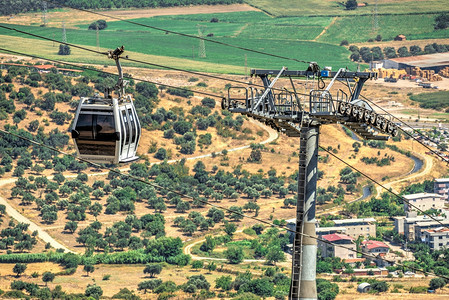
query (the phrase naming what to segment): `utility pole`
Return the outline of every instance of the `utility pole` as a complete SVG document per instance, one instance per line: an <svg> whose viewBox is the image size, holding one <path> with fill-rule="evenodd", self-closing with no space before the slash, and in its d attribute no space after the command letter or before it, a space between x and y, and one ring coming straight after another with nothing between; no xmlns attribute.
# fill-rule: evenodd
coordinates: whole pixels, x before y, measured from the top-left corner
<svg viewBox="0 0 449 300"><path fill-rule="evenodd" d="M96 39L97 51L100 51L99 34L99 31L98 22L96 22Z"/></svg>
<svg viewBox="0 0 449 300"><path fill-rule="evenodd" d="M63 43L67 43L66 33L65 22L64 20L62 23L62 41Z"/></svg>
<svg viewBox="0 0 449 300"><path fill-rule="evenodd" d="M246 79L248 77L247 68L247 54L245 54L245 67L244 71L245 77Z"/></svg>
<svg viewBox="0 0 449 300"><path fill-rule="evenodd" d="M42 26L45 27L46 27L48 22L47 17L47 2L45 1L43 1L42 6L43 4L42 15L42 24L43 22Z"/></svg>
<svg viewBox="0 0 449 300"><path fill-rule="evenodd" d="M199 52L198 56L201 58L206 58L206 54L205 43L203 39L200 39L199 42ZM206 26L204 25L197 24L198 32L199 37L202 38L204 37L204 34Z"/></svg>
<svg viewBox="0 0 449 300"><path fill-rule="evenodd" d="M307 70L288 70L284 67L280 70L251 70L251 76L259 77L262 81L264 88L263 93L259 93L254 87L229 87L228 92L228 98L222 100L222 108L234 113L240 113L261 121L290 137L300 137L297 214L292 257L292 272L289 299L295 299L310 300L317 299L316 280L316 266L317 244L315 228L315 209L316 201L318 150L319 130L321 125L341 123L364 139L385 140L389 137L378 133L386 133L392 136L396 136L399 129L392 120L374 112L370 105L359 97L365 82L370 79L376 78L376 73L370 72L351 72L343 68L335 72L326 70L320 71L318 65L312 62ZM292 78L314 78L316 81L318 77L331 80L326 86L319 84L311 90L307 97L302 98L297 93ZM290 79L291 90L284 88L273 88L280 77ZM341 85L351 83L347 86L348 92L341 91ZM246 99L242 99L241 92L247 95ZM235 90L239 91L234 99L233 95ZM333 90L334 83L339 83Z"/></svg>
<svg viewBox="0 0 449 300"><path fill-rule="evenodd" d="M377 31L379 29L378 14L378 0L376 0L374 8L372 8L372 31L373 33Z"/></svg>

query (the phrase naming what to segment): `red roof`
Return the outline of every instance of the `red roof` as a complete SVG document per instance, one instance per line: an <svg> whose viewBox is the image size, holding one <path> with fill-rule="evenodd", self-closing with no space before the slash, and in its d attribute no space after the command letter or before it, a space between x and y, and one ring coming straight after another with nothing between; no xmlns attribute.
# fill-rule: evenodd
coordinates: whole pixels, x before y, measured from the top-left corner
<svg viewBox="0 0 449 300"><path fill-rule="evenodd" d="M355 239L347 235L343 234L333 233L335 234L332 234L324 235L323 238L324 239L330 242L333 242L341 240L353 240Z"/></svg>
<svg viewBox="0 0 449 300"><path fill-rule="evenodd" d="M381 247L382 248L390 248L385 243L380 241L369 240L367 241L363 241L362 244L368 248L370 250L372 249Z"/></svg>
<svg viewBox="0 0 449 300"><path fill-rule="evenodd" d="M55 68L55 66L51 65L35 65L34 67L38 69L48 70L52 68Z"/></svg>

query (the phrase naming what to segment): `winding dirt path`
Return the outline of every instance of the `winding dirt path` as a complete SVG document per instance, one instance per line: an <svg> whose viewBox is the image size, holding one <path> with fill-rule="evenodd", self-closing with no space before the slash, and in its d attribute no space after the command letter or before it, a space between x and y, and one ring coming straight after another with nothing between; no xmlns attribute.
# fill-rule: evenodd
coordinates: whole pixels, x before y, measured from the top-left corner
<svg viewBox="0 0 449 300"><path fill-rule="evenodd" d="M67 252L76 253L75 251L69 249L65 246L56 240L46 232L44 228L37 224L32 221L22 214L8 202L6 198L0 195L0 204L4 204L6 207L6 214L13 218L19 222L29 224L29 229L31 232L38 231L38 237L45 243L50 243L51 246L56 249L63 249ZM251 119L250 118L250 122L259 127L265 130L269 133L269 137L265 140L259 144L266 144L271 142L277 139L279 135L276 131L255 120ZM0 180L0 188L7 185L14 183L18 178L6 178ZM194 160L212 156L212 152L208 154L206 154L193 157L187 158L187 160ZM232 152L239 151L246 149L250 147L250 145L243 146L230 149L228 149L228 152ZM98 173L93 173L87 175L92 176L105 175L109 172L100 172ZM168 161L168 163L173 163L178 161L182 159L177 159ZM72 174L73 175L67 175L66 178L75 177L77 176ZM120 170L125 171L129 170L129 166ZM216 152L217 155L222 152ZM50 179L54 176L50 176L48 178Z"/></svg>
<svg viewBox="0 0 449 300"><path fill-rule="evenodd" d="M202 243L207 239L203 238L201 239L196 241L188 245L184 248L184 254L190 255L191 256L193 260L203 260L222 261L227 261L227 259L223 258L203 257L195 255L191 253L191 249L196 245L200 243ZM264 262L267 260L249 259L244 259L243 262ZM242 232L242 229L238 230L235 233Z"/></svg>

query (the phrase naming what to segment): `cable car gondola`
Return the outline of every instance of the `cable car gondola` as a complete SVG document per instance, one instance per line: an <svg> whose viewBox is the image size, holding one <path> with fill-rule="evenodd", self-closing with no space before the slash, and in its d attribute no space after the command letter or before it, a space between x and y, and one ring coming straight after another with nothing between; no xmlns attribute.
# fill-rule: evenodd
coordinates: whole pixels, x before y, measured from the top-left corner
<svg viewBox="0 0 449 300"><path fill-rule="evenodd" d="M136 153L141 134L141 127L131 95L124 95L125 90L122 69L119 61L120 55L125 51L123 46L113 51L108 51L108 57L115 60L119 73L119 78L117 83L113 89L118 93L118 98L113 98L111 94L111 89L106 89L104 98L98 96L90 97L82 97L77 109L71 132L76 148L78 157L94 162L101 163L111 163L128 162L138 159Z"/></svg>

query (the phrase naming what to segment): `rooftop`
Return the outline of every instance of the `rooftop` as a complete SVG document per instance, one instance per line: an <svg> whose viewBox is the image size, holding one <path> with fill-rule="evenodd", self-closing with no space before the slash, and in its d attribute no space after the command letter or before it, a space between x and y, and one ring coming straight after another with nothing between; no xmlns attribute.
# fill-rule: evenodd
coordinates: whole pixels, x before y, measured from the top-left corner
<svg viewBox="0 0 449 300"><path fill-rule="evenodd" d="M383 248L390 248L384 242L372 240L367 240L369 241L363 241L362 244L368 248L370 250L376 248L382 247Z"/></svg>
<svg viewBox="0 0 449 300"><path fill-rule="evenodd" d="M439 227L439 228L424 230L425 232L432 233L442 233L449 232L449 228L443 227Z"/></svg>
<svg viewBox="0 0 449 300"><path fill-rule="evenodd" d="M355 223L364 223L375 222L377 221L373 218L361 218L359 219L348 219L338 220L334 220L332 221L336 224L334 225L339 225Z"/></svg>
<svg viewBox="0 0 449 300"><path fill-rule="evenodd" d="M395 62L400 63L406 64L422 68L428 67L432 67L444 65L449 65L449 53L434 53L436 54L420 55L416 56L402 57L390 59L390 60Z"/></svg>
<svg viewBox="0 0 449 300"><path fill-rule="evenodd" d="M449 183L449 178L439 178L435 179L435 183L436 182L447 183L445 182Z"/></svg>
<svg viewBox="0 0 449 300"><path fill-rule="evenodd" d="M408 200L422 198L429 197L440 198L444 198L444 196L438 194L432 193L418 193L416 194L404 195L403 197Z"/></svg>
<svg viewBox="0 0 449 300"><path fill-rule="evenodd" d="M317 227L316 230L317 233L321 232L334 231L344 231L348 230L344 227Z"/></svg>
<svg viewBox="0 0 449 300"><path fill-rule="evenodd" d="M344 234L339 234L335 233L333 234L324 235L322 238L330 242L333 242L343 240L349 240L351 241L355 239L349 236Z"/></svg>

